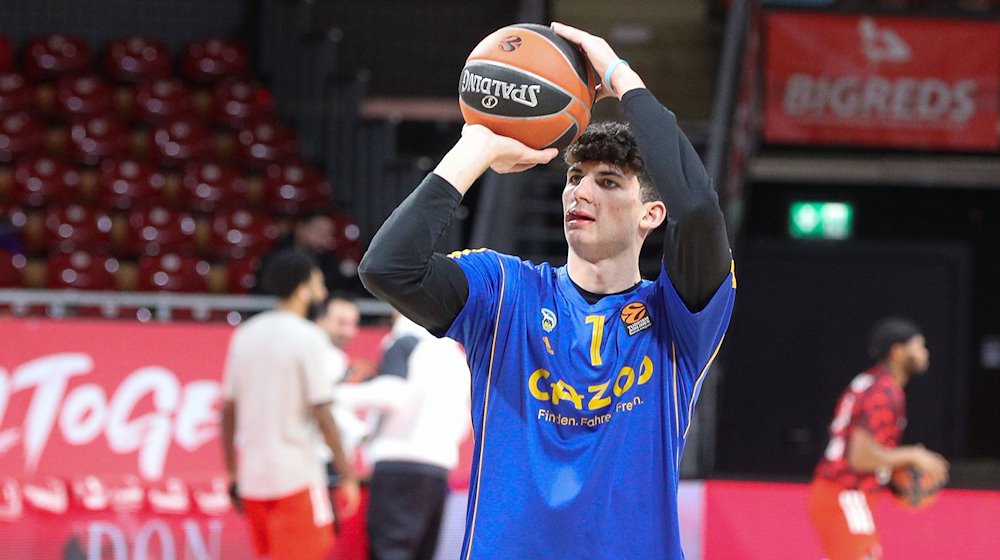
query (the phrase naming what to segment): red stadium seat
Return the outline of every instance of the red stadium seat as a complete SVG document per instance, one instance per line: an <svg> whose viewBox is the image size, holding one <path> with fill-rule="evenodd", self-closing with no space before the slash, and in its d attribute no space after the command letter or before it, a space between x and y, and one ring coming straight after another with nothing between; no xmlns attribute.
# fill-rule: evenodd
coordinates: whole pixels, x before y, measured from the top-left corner
<svg viewBox="0 0 1000 560"><path fill-rule="evenodd" d="M167 167L177 166L190 161L205 159L212 155L214 136L200 121L192 117L184 117L159 125L153 130L150 148L152 159Z"/></svg>
<svg viewBox="0 0 1000 560"><path fill-rule="evenodd" d="M281 235L281 229L272 217L240 209L226 212L216 215L212 221L209 244L209 252L214 256L220 258L243 259L257 256L270 249Z"/></svg>
<svg viewBox="0 0 1000 560"><path fill-rule="evenodd" d="M9 39L5 35L0 35L0 72L8 72L13 70L14 66L14 51Z"/></svg>
<svg viewBox="0 0 1000 560"><path fill-rule="evenodd" d="M104 72L115 81L135 83L144 80L166 78L171 74L171 59L169 51L163 43L147 37L135 36L117 38L110 43L105 55L104 64Z"/></svg>
<svg viewBox="0 0 1000 560"><path fill-rule="evenodd" d="M166 178L164 174L145 162L132 159L113 160L109 159L101 162L97 182L97 200L101 207L113 210L127 210L137 206L150 206L163 205L165 201Z"/></svg>
<svg viewBox="0 0 1000 560"><path fill-rule="evenodd" d="M161 207L131 210L127 222L127 237L125 250L131 255L148 255L152 256L168 253L174 253L189 256L196 252L196 235L197 225L195 220L191 215Z"/></svg>
<svg viewBox="0 0 1000 560"><path fill-rule="evenodd" d="M235 129L242 129L251 121L273 116L274 109L272 95L259 82L230 78L220 82L214 87L211 104L210 115L213 122Z"/></svg>
<svg viewBox="0 0 1000 560"><path fill-rule="evenodd" d="M116 105L114 87L98 75L84 75L65 76L59 79L56 86L54 109L55 115L68 120L72 120L92 116L109 114L115 111Z"/></svg>
<svg viewBox="0 0 1000 560"><path fill-rule="evenodd" d="M24 272L27 265L27 259L23 254L15 253L0 248L0 288L21 288L25 286L25 276Z"/></svg>
<svg viewBox="0 0 1000 560"><path fill-rule="evenodd" d="M69 253L52 255L48 260L46 287L50 289L112 290L116 289L116 278L119 268L119 261L113 257L81 251L77 251Z"/></svg>
<svg viewBox="0 0 1000 560"><path fill-rule="evenodd" d="M46 213L44 226L47 245L50 251L66 253L78 250L86 250L96 252L109 252L112 244L112 219L107 213L77 205L50 208Z"/></svg>
<svg viewBox="0 0 1000 560"><path fill-rule="evenodd" d="M21 160L14 166L13 181L13 198L16 203L33 207L43 207L54 204L80 203L84 197L81 191L81 176L76 168L48 157L34 157Z"/></svg>
<svg viewBox="0 0 1000 560"><path fill-rule="evenodd" d="M317 169L298 163L274 164L267 167L264 175L262 198L264 207L281 214L296 215L306 210L325 207L331 205L331 188L322 173Z"/></svg>
<svg viewBox="0 0 1000 560"><path fill-rule="evenodd" d="M141 82L136 86L135 103L138 117L145 122L154 125L180 118L192 117L195 113L195 106L191 91L183 82L177 79L163 78Z"/></svg>
<svg viewBox="0 0 1000 560"><path fill-rule="evenodd" d="M256 273L260 260L257 256L251 258L239 259L229 261L227 265L227 283L226 288L228 293L233 294L245 294L250 292L257 283Z"/></svg>
<svg viewBox="0 0 1000 560"><path fill-rule="evenodd" d="M15 159L39 153L45 147L45 127L37 118L26 112L17 112L0 116L0 163L9 163Z"/></svg>
<svg viewBox="0 0 1000 560"><path fill-rule="evenodd" d="M29 41L25 50L24 70L28 77L34 80L48 80L57 78L63 75L83 73L89 71L91 67L91 59L90 50L87 44L82 38L59 34L53 34L34 38Z"/></svg>
<svg viewBox="0 0 1000 560"><path fill-rule="evenodd" d="M243 207L247 205L249 186L244 177L234 168L214 163L193 162L185 165L181 180L180 201L183 206L193 211L211 213L220 208Z"/></svg>
<svg viewBox="0 0 1000 560"><path fill-rule="evenodd" d="M271 163L283 163L298 159L298 145L294 133L287 127L271 120L263 119L252 123L238 133L235 148L235 156L238 163L248 169L253 170L261 170Z"/></svg>
<svg viewBox="0 0 1000 560"><path fill-rule="evenodd" d="M67 149L68 155L83 165L96 166L103 160L109 158L122 158L129 154L131 144L130 131L124 122L117 117L109 116L94 116L85 118L72 124Z"/></svg>
<svg viewBox="0 0 1000 560"><path fill-rule="evenodd" d="M11 71L5 71L0 74L0 114L4 114L21 111L30 111L34 105L34 89L31 83L21 74Z"/></svg>
<svg viewBox="0 0 1000 560"><path fill-rule="evenodd" d="M185 50L182 57L181 70L184 77L194 83L201 85L211 84L224 77L245 75L249 69L249 58L246 49L240 44L223 39L213 38L192 43Z"/></svg>
<svg viewBox="0 0 1000 560"><path fill-rule="evenodd" d="M207 276L211 268L206 261L174 254L166 254L158 256L145 256L139 259L138 270L137 289L141 291L208 292Z"/></svg>
<svg viewBox="0 0 1000 560"><path fill-rule="evenodd" d="M342 263L341 272L346 276L351 276L355 274L363 252L360 241L360 229L355 220L347 214L337 213L333 215L334 221L334 236L335 242L334 253Z"/></svg>

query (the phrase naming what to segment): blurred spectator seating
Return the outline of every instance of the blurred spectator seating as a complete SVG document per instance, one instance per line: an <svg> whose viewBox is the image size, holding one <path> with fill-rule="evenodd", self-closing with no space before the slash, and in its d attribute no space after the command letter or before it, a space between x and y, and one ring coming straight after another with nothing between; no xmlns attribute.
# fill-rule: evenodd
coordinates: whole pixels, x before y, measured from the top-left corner
<svg viewBox="0 0 1000 560"><path fill-rule="evenodd" d="M108 159L101 162L97 182L97 199L101 207L113 210L128 210L136 206L146 206L163 205L166 201L166 178L163 173L144 161L129 159L114 160Z"/></svg>
<svg viewBox="0 0 1000 560"><path fill-rule="evenodd" d="M73 123L70 128L69 140L66 147L67 155L79 163L86 166L97 166L102 160L110 158L120 158L128 156L132 147L131 134L127 126L119 117L110 115L100 115L84 118Z"/></svg>
<svg viewBox="0 0 1000 560"><path fill-rule="evenodd" d="M208 284L207 279L211 268L207 261L192 257L187 257L175 254L164 254L156 256L144 256L139 259L138 266L137 289L141 291L208 292Z"/></svg>
<svg viewBox="0 0 1000 560"><path fill-rule="evenodd" d="M207 159L213 156L214 138L211 132L197 119L193 117L181 117L153 128L152 139L149 147L151 159L166 167L177 167L187 162Z"/></svg>
<svg viewBox="0 0 1000 560"><path fill-rule="evenodd" d="M295 135L288 127L267 118L253 122L238 132L234 149L236 161L247 170L259 171L272 163L284 163L298 159L298 144Z"/></svg>
<svg viewBox="0 0 1000 560"><path fill-rule="evenodd" d="M46 212L44 225L46 245L50 251L66 253L81 250L109 253L112 247L113 236L112 235L113 223L110 215L100 210L94 210L78 205L49 208Z"/></svg>
<svg viewBox="0 0 1000 560"><path fill-rule="evenodd" d="M185 256L193 256L197 251L197 223L190 214L157 206L153 207L133 209L128 216L123 254L130 256L153 256L170 253L174 253Z"/></svg>
<svg viewBox="0 0 1000 560"><path fill-rule="evenodd" d="M262 193L262 205L276 213L292 216L301 214L304 210L328 207L331 203L331 192L330 185L318 169L300 163L276 164L268 165L263 176Z"/></svg>
<svg viewBox="0 0 1000 560"><path fill-rule="evenodd" d="M23 68L28 77L34 80L52 80L64 75L84 73L91 69L91 58L89 46L82 38L60 34L51 34L30 39L25 49L25 55Z"/></svg>
<svg viewBox="0 0 1000 560"><path fill-rule="evenodd" d="M21 111L28 111L32 109L34 105L34 88L30 82L21 74L13 71L5 70L0 72L0 114L4 114Z"/></svg>
<svg viewBox="0 0 1000 560"><path fill-rule="evenodd" d="M25 286L25 274L24 270L27 264L27 259L23 254L10 251L6 249L0 249L0 288L20 288Z"/></svg>
<svg viewBox="0 0 1000 560"><path fill-rule="evenodd" d="M249 70L249 58L246 49L240 44L220 38L213 38L191 43L184 52L181 63L181 72L186 79L198 85L206 85L216 82L221 78L233 76L238 77L246 75Z"/></svg>
<svg viewBox="0 0 1000 560"><path fill-rule="evenodd" d="M113 290L117 288L116 275L119 269L119 263L117 259L109 256L81 251L76 251L68 253L59 253L51 255L48 260L46 287L50 289Z"/></svg>
<svg viewBox="0 0 1000 560"><path fill-rule="evenodd" d="M84 202L85 197L81 185L81 176L76 168L47 156L22 159L14 165L12 197L14 202L21 205L38 208L59 204L68 204Z"/></svg>
<svg viewBox="0 0 1000 560"><path fill-rule="evenodd" d="M179 200L182 206L196 212L211 213L222 208L236 208L248 206L249 184L237 169L219 163L191 162L184 166L180 182Z"/></svg>
<svg viewBox="0 0 1000 560"><path fill-rule="evenodd" d="M259 255L271 248L282 233L276 221L269 216L242 209L236 209L223 212L214 216L211 225L207 253L219 259L243 259Z"/></svg>
<svg viewBox="0 0 1000 560"><path fill-rule="evenodd" d="M214 123L237 130L244 128L251 122L265 118L273 118L274 107L270 92L258 82L235 78L229 78L221 81L214 86L212 97L209 116Z"/></svg>
<svg viewBox="0 0 1000 560"><path fill-rule="evenodd" d="M160 78L141 82L136 86L135 95L136 114L144 122L151 125L155 125L181 118L192 117L195 113L195 106L191 91L183 82L175 78Z"/></svg>
<svg viewBox="0 0 1000 560"><path fill-rule="evenodd" d="M192 43L181 54L176 74L168 47L153 38L134 36L113 39L95 65L88 43L77 37L54 34L32 39L19 50L0 34L0 287L13 286L80 289L252 293L262 255L274 248L288 223L310 212L324 216L335 230L317 250L336 269L352 273L360 256L357 227L349 217L329 212L333 189L320 170L301 161L296 133L277 119L271 92L252 77L245 47L218 37ZM174 318L228 318L196 312L174 314ZM69 313L92 314L96 309L69 309Z"/></svg>
<svg viewBox="0 0 1000 560"><path fill-rule="evenodd" d="M60 118L67 120L76 120L87 117L105 115L109 115L115 111L116 106L114 89L112 85L99 76L91 74L65 76L59 79L56 85L53 113Z"/></svg>
<svg viewBox="0 0 1000 560"><path fill-rule="evenodd" d="M147 37L137 36L131 36L115 39L109 44L104 60L104 73L115 81L134 83L146 80L165 78L171 75L171 60L170 53L162 42Z"/></svg>
<svg viewBox="0 0 1000 560"><path fill-rule="evenodd" d="M45 127L38 118L27 112L16 112L0 116L0 163L9 163L17 159L37 154L45 148L46 134Z"/></svg>
<svg viewBox="0 0 1000 560"><path fill-rule="evenodd" d="M253 290L257 283L256 272L259 266L259 257L250 257L252 258L237 259L228 261L227 266L227 277L226 292L233 294L245 294L249 293Z"/></svg>

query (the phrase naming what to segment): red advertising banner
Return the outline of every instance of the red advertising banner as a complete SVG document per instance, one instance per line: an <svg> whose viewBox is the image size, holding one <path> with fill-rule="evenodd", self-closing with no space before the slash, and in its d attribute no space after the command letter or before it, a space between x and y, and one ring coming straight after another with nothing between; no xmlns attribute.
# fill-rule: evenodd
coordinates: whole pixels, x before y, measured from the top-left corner
<svg viewBox="0 0 1000 560"><path fill-rule="evenodd" d="M703 560L772 560L777 558L822 559L819 542L809 518L807 504L808 486L803 484L782 484L751 482L707 481L705 485ZM886 493L882 493L872 513L887 559L919 560L996 558L1000 545L1000 492L944 489L935 503L923 509L914 511L900 506Z"/></svg>
<svg viewBox="0 0 1000 560"><path fill-rule="evenodd" d="M777 11L768 13L766 23L764 114L764 140L773 143L782 143L976 151L998 149L998 82L1000 78L1000 22L920 19L901 17Z"/></svg>
<svg viewBox="0 0 1000 560"><path fill-rule="evenodd" d="M252 557L245 521L231 511L225 485L218 435L218 420L221 374L232 326L188 323L151 324L120 322L0 318L0 560L36 558L141 559L211 559ZM363 328L348 351L354 359L378 360L379 342L388 329ZM339 558L364 557L338 551ZM342 549L351 539L343 538L338 544Z"/></svg>

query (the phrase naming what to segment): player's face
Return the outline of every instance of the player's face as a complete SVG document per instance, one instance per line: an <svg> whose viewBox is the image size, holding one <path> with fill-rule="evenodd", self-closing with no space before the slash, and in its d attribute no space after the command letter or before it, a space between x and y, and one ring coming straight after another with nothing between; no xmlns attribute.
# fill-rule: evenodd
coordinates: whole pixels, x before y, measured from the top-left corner
<svg viewBox="0 0 1000 560"><path fill-rule="evenodd" d="M342 349L347 347L357 334L360 317L359 309L355 304L344 300L335 299L329 302L326 313L317 323L326 332L335 346Z"/></svg>
<svg viewBox="0 0 1000 560"><path fill-rule="evenodd" d="M564 214L564 231L570 247L579 255L588 260L598 260L620 253L637 243L640 247L645 235L638 225L646 212L645 205L641 202L639 181L635 175L611 164L587 161L574 164L568 169L566 183L562 198Z"/></svg>
<svg viewBox="0 0 1000 560"><path fill-rule="evenodd" d="M926 341L923 335L917 335L902 345L904 356L904 367L910 375L919 375L925 373L929 367L929 351L926 346Z"/></svg>

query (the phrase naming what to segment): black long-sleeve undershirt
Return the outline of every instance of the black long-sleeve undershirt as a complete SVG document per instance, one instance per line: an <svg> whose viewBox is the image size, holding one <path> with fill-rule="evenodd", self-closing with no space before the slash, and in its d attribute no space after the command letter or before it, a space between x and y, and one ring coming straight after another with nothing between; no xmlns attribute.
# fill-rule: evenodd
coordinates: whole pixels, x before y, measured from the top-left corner
<svg viewBox="0 0 1000 560"><path fill-rule="evenodd" d="M689 309L697 311L703 308L729 273L731 256L723 216L709 178L694 148L677 126L676 117L659 103L647 89L629 91L623 96L622 107L632 129L652 181L660 191L668 212L665 228L664 255L665 268L675 288ZM392 214L375 236L360 265L359 274L368 290L435 334L442 336L465 305L469 291L468 280L459 265L433 250L462 199L458 191L442 178L431 173Z"/></svg>

